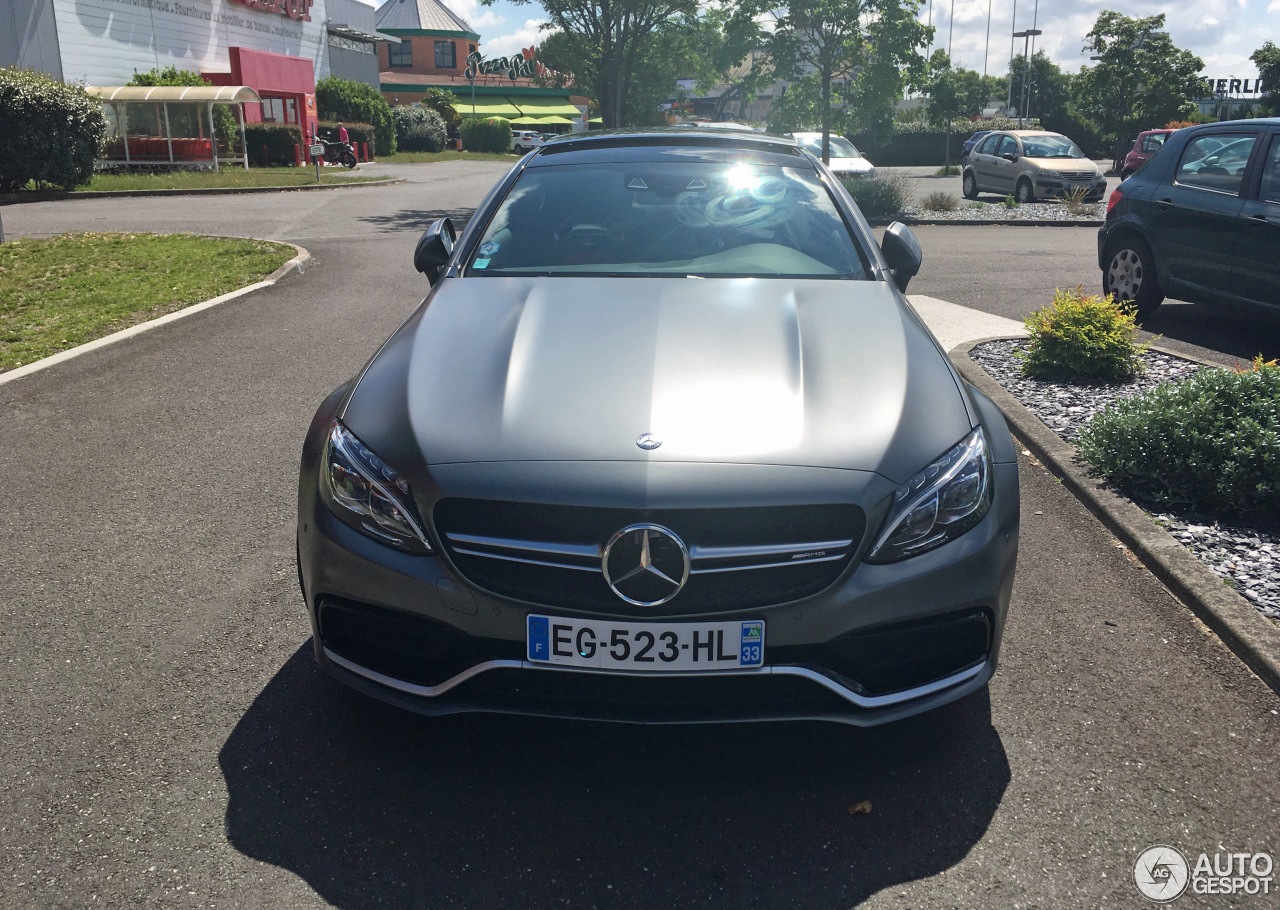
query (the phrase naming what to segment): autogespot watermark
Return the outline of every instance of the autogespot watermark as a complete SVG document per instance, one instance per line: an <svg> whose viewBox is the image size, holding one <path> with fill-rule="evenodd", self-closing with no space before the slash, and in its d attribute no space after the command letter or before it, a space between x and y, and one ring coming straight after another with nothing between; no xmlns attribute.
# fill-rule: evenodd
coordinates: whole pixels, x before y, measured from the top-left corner
<svg viewBox="0 0 1280 910"><path fill-rule="evenodd" d="M1196 895L1269 895L1273 893L1274 875L1274 861L1269 853L1228 852L1200 853L1194 863L1176 847L1157 845L1144 850L1137 858L1133 871L1135 884L1143 896L1157 903L1166 903L1176 900L1189 889Z"/></svg>

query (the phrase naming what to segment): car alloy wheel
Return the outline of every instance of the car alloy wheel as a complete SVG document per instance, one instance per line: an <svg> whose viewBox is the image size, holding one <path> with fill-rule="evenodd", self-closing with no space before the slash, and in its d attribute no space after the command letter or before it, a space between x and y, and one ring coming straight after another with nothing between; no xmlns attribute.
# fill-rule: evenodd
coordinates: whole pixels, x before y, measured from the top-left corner
<svg viewBox="0 0 1280 910"><path fill-rule="evenodd" d="M1138 315L1143 316L1155 312L1165 296L1158 289L1153 258L1147 246L1141 241L1135 238L1122 240L1110 248L1111 254L1103 278L1104 291L1114 295L1116 300L1134 303Z"/></svg>
<svg viewBox="0 0 1280 910"><path fill-rule="evenodd" d="M972 200L977 198L978 194L978 189L976 183L976 179L972 171L965 171L962 181L962 192L965 198Z"/></svg>
<svg viewBox="0 0 1280 910"><path fill-rule="evenodd" d="M1035 201L1034 190L1031 182L1028 178L1023 178L1018 181L1015 191L1015 198L1018 203L1031 203Z"/></svg>

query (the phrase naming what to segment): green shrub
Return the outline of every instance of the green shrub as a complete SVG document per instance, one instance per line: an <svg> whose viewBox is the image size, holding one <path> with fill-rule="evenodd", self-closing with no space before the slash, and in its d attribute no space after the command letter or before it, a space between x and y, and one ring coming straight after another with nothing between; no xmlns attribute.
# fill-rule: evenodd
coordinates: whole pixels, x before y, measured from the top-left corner
<svg viewBox="0 0 1280 910"><path fill-rule="evenodd" d="M404 151L440 152L444 148L447 136L446 126L439 113L428 107L398 106L392 109L395 122L398 149Z"/></svg>
<svg viewBox="0 0 1280 910"><path fill-rule="evenodd" d="M293 125L254 123L245 124L245 136L250 165L256 167L281 166L291 166L295 164L295 147L301 147L303 139L300 128Z"/></svg>
<svg viewBox="0 0 1280 910"><path fill-rule="evenodd" d="M438 114L448 130L455 130L461 119L460 115L456 108L457 97L451 93L437 88L426 88L420 101L421 106L433 110Z"/></svg>
<svg viewBox="0 0 1280 910"><path fill-rule="evenodd" d="M910 184L905 176L887 171L878 171L872 178L851 178L844 181L844 185L865 216L878 217L898 214L904 209L910 200Z"/></svg>
<svg viewBox="0 0 1280 910"><path fill-rule="evenodd" d="M460 133L464 149L468 151L499 153L509 151L511 144L511 132L510 121L502 118L489 118L485 119L467 119L462 122Z"/></svg>
<svg viewBox="0 0 1280 910"><path fill-rule="evenodd" d="M345 122L350 133L352 124L371 124L375 132L376 151L371 149L372 154L393 155L396 149L394 128L390 107L378 90L364 82L331 75L316 83L317 106L321 119ZM369 141L365 139L357 140L352 134L351 141Z"/></svg>
<svg viewBox="0 0 1280 910"><path fill-rule="evenodd" d="M1110 295L1103 297L1084 294L1081 286L1073 290L1056 290L1051 304L1028 315L1024 320L1030 334L1030 344L1024 357L1023 370L1025 375L1040 379L1114 382L1129 380L1142 369L1141 354L1147 347L1136 342L1137 327L1132 309L1117 304Z"/></svg>
<svg viewBox="0 0 1280 910"><path fill-rule="evenodd" d="M939 211L944 212L957 211L960 202L953 196L945 192L939 191L926 195L921 202L921 208L926 211Z"/></svg>
<svg viewBox="0 0 1280 910"><path fill-rule="evenodd" d="M1280 367L1255 361L1255 369L1239 373L1219 368L1204 368L1188 380L1160 385L1140 395L1118 402L1096 416L1076 441L1081 455L1111 481L1135 498L1151 504L1194 509L1215 514L1242 514L1280 515Z"/></svg>
<svg viewBox="0 0 1280 910"><path fill-rule="evenodd" d="M1018 207L1018 203L1015 197L1011 195L1006 195L1004 198L1004 204L1006 208L1011 209Z"/></svg>
<svg viewBox="0 0 1280 910"><path fill-rule="evenodd" d="M38 187L56 187L70 189L91 180L95 162L105 142L107 123L100 100L91 96L80 86L66 84L42 73L14 68L0 68L0 192L16 192L33 180Z"/></svg>

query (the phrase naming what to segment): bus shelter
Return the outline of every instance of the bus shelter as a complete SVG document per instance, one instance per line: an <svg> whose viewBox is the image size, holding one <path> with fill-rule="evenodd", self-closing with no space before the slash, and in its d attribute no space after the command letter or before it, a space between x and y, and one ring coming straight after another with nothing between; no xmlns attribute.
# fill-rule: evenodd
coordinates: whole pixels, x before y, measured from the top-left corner
<svg viewBox="0 0 1280 910"><path fill-rule="evenodd" d="M262 102L254 88L242 85L202 85L195 86L87 86L86 90L102 100L107 110L109 127L106 156L97 162L102 169L142 165L176 167L207 166L218 172L221 164L241 164L248 170L247 144L243 104ZM215 105L230 106L234 112L240 140L240 155L229 154L219 158ZM228 153L234 153L234 142L229 140Z"/></svg>

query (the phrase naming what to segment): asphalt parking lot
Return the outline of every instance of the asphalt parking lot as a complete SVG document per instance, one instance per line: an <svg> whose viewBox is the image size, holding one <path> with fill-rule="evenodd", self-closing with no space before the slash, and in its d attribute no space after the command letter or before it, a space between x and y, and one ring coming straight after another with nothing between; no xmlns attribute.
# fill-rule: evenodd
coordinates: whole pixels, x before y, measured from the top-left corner
<svg viewBox="0 0 1280 910"><path fill-rule="evenodd" d="M185 230L293 241L313 254L307 270L271 287L0 387L0 472L6 487L0 530L7 551L0 582L0 656L6 691L0 738L0 908L167 907L762 907L1145 907L1132 881L1133 863L1146 847L1166 843L1187 852L1280 852L1280 701L1030 456L1021 458L1023 545L1000 669L986 692L922 717L871 731L815 724L646 728L478 716L428 720L370 702L317 672L293 563L296 472L302 436L317 402L360 367L426 292L409 262L418 233L441 212L465 219L502 166L455 164L410 170L403 186L207 198L80 200L5 207L9 237L75 230ZM1092 229L920 228L927 266L910 289L1010 318L1041 305L1043 285L1098 282ZM1172 307L1166 336L1227 362L1278 334L1229 320L1219 336L1196 333L1226 317ZM1275 897L1186 893L1174 907L1269 907Z"/></svg>

